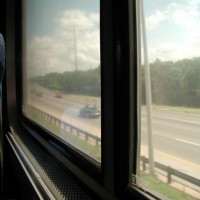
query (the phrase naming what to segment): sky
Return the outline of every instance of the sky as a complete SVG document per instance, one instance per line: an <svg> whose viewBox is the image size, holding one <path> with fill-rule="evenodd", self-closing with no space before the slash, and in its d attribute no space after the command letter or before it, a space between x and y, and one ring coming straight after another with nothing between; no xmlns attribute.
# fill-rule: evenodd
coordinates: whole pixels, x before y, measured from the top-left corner
<svg viewBox="0 0 200 200"><path fill-rule="evenodd" d="M99 16L100 4L99 0L33 0L26 0L24 6L26 11L24 14L24 32L26 35L24 42L24 47L27 57L27 65L28 73L34 75L43 74L51 72L58 72L71 71L75 69L75 49L76 53L77 68L81 70L86 70L100 66L100 49ZM148 53L149 61L152 62L158 59L165 61L176 61L185 58L199 57L200 35L200 0L144 0L145 19Z"/></svg>
<svg viewBox="0 0 200 200"><path fill-rule="evenodd" d="M44 0L28 0L24 6L26 8L23 19L25 37L24 38L24 47L25 51L24 54L28 56L24 62L26 63L28 75L32 76L43 75L50 72L58 72L71 71L75 70L75 59L77 64L77 69L82 70L86 70L96 68L100 65L100 32L99 28L100 20L99 12L100 6L98 0ZM75 50L76 52L76 59L75 56Z"/></svg>
<svg viewBox="0 0 200 200"><path fill-rule="evenodd" d="M146 32L148 47L148 53L149 61L152 62L156 60L157 58L164 61L175 61L186 58L200 57L200 0L154 0L150 1L148 0L144 0L144 4L146 28Z"/></svg>

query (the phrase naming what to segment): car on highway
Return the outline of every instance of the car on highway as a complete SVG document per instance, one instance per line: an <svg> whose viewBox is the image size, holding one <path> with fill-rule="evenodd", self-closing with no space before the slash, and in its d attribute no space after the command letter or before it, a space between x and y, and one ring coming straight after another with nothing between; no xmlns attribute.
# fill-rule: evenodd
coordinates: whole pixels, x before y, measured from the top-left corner
<svg viewBox="0 0 200 200"><path fill-rule="evenodd" d="M85 105L83 108L80 109L80 115L81 117L90 118L98 118L100 115L101 114L99 109L98 109L96 105L90 104Z"/></svg>
<svg viewBox="0 0 200 200"><path fill-rule="evenodd" d="M30 91L32 95L33 94L37 91L36 90L32 88Z"/></svg>
<svg viewBox="0 0 200 200"><path fill-rule="evenodd" d="M55 98L63 98L63 94L58 92L55 94Z"/></svg>
<svg viewBox="0 0 200 200"><path fill-rule="evenodd" d="M37 92L36 95L38 97L42 97L43 95L43 93L41 92Z"/></svg>

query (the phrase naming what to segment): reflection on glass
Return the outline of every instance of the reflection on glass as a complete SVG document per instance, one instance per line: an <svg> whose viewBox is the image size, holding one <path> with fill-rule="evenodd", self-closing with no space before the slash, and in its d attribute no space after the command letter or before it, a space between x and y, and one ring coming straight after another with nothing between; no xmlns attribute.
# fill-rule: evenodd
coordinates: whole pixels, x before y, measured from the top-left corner
<svg viewBox="0 0 200 200"><path fill-rule="evenodd" d="M162 199L200 199L200 191L198 183L200 182L200 158L199 154L200 146L200 65L200 40L199 36L200 32L200 14L199 10L200 6L200 1L193 0L187 1L167 1L157 0L151 1L145 0L137 2L141 9L137 11L141 18L140 24L141 32L141 51L142 59L139 67L142 69L140 86L142 91L141 98L141 133L140 156L140 168L136 177L137 183L144 189L149 191Z"/></svg>
<svg viewBox="0 0 200 200"><path fill-rule="evenodd" d="M100 22L99 11L99 1L90 0L85 2L78 0L71 1L69 0L62 1L46 0L41 1L39 0L29 0L23 2L23 61L24 97L23 110L25 115L38 123L50 131L65 142L69 143L89 156L99 162L101 161L101 107L100 46L99 26Z"/></svg>

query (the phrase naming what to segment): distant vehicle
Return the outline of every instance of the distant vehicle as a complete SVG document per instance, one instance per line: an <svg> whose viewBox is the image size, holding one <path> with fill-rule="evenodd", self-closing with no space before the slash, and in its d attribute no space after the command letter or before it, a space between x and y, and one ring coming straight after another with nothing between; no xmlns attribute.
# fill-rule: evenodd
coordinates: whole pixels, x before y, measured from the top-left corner
<svg viewBox="0 0 200 200"><path fill-rule="evenodd" d="M36 92L36 90L35 89L31 89L31 92L32 94Z"/></svg>
<svg viewBox="0 0 200 200"><path fill-rule="evenodd" d="M63 94L61 93L56 93L55 96L55 98L62 98L63 96Z"/></svg>
<svg viewBox="0 0 200 200"><path fill-rule="evenodd" d="M88 104L84 106L80 111L80 115L81 117L90 118L98 118L100 115L100 111L97 107L97 106L92 104Z"/></svg>
<svg viewBox="0 0 200 200"><path fill-rule="evenodd" d="M38 97L42 97L43 96L42 92L37 92L36 95Z"/></svg>

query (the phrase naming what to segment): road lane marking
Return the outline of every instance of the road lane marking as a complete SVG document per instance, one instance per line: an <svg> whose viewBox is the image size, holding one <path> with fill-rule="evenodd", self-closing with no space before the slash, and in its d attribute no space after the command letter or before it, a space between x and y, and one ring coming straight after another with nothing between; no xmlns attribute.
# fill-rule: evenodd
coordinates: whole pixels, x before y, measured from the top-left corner
<svg viewBox="0 0 200 200"><path fill-rule="evenodd" d="M188 141L177 138L174 139L177 141L178 141L188 144L195 146L200 147L200 144L195 143Z"/></svg>
<svg viewBox="0 0 200 200"><path fill-rule="evenodd" d="M153 116L153 117L161 119L172 120L180 122L185 122L183 123L187 122L186 123L196 124L200 125L200 122L199 121L195 121L180 119L168 117L155 116L157 115ZM145 117L145 120L144 118L140 118L144 121L147 121ZM146 114L141 114L144 116L145 115L146 117Z"/></svg>
<svg viewBox="0 0 200 200"><path fill-rule="evenodd" d="M200 122L196 121L185 120L174 118L167 118L165 119L170 119L176 121L185 122L195 124L200 124Z"/></svg>
<svg viewBox="0 0 200 200"><path fill-rule="evenodd" d="M170 139L174 140L188 144L195 146L200 147L200 144L185 140L178 138L176 138L164 135L156 133L153 135L156 135Z"/></svg>
<svg viewBox="0 0 200 200"><path fill-rule="evenodd" d="M200 168L200 165L199 165L195 163L189 162L191 161L185 160L180 158L166 153L158 150L155 150L153 151L157 153L165 156L173 159L176 160L180 161L193 166L199 168ZM141 147L148 149L148 147L144 145L141 145Z"/></svg>

